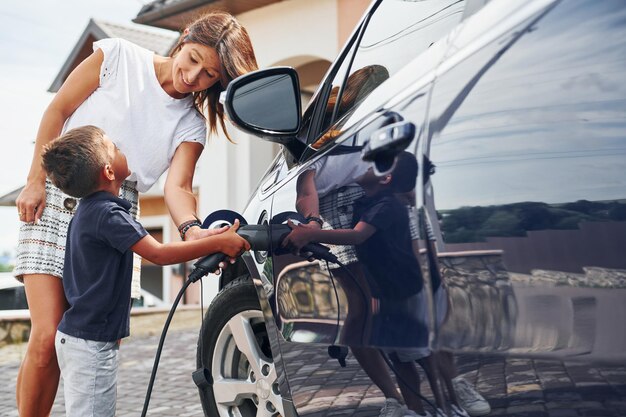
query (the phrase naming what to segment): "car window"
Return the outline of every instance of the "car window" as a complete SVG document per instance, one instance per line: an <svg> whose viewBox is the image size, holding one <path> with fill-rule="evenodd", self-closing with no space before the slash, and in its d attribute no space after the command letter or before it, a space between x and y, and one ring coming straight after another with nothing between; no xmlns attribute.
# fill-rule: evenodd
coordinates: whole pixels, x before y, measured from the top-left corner
<svg viewBox="0 0 626 417"><path fill-rule="evenodd" d="M332 121L332 117L338 89L345 78L353 58L357 43L354 38L349 41L347 48L334 64L334 70L329 73L333 78L332 84L328 85L323 84L312 99L310 104L303 114L303 123L301 131L308 137L319 138L316 132L323 132L328 129ZM356 31L355 37L359 36L360 31ZM318 114L321 120L315 118ZM321 114L315 110L320 109ZM310 130L315 130L315 132L310 132Z"/></svg>
<svg viewBox="0 0 626 417"><path fill-rule="evenodd" d="M342 70L338 72L327 100L325 114L320 135L315 136L311 144L312 148L319 149L332 142L339 136L345 127L347 116L360 106L365 105L365 99L375 90L417 56L428 49L432 43L442 38L460 22L463 14L464 0L428 0L419 2L404 0L387 0L380 4L365 27L352 62L344 62ZM380 103L372 103L373 109Z"/></svg>
<svg viewBox="0 0 626 417"><path fill-rule="evenodd" d="M326 107L323 111L321 131L326 132L331 125L335 117L334 115L337 108L336 104L339 91L348 71L350 67L351 59L353 55L353 50L348 54L348 58L343 62L338 72L333 81L329 96L326 102ZM324 135L325 140L321 141L317 141L317 146L320 147L328 140L333 138L332 133ZM352 49L356 49L355 45Z"/></svg>

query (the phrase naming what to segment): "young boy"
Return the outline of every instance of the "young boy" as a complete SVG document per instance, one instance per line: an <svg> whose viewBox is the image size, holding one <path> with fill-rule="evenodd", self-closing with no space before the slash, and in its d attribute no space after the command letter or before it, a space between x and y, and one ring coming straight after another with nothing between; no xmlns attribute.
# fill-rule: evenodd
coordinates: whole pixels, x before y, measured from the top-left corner
<svg viewBox="0 0 626 417"><path fill-rule="evenodd" d="M51 143L43 153L43 166L51 181L66 194L82 199L68 228L63 278L64 290L69 306L58 327L55 346L64 384L65 402L67 417L115 416L119 340L129 335L130 299L133 251L155 264L164 265L184 262L219 251L233 258L250 248L248 242L236 234L238 223L225 232L199 240L160 244L129 214L130 203L118 197L121 184L130 174L125 156L98 127L84 126L69 131Z"/></svg>

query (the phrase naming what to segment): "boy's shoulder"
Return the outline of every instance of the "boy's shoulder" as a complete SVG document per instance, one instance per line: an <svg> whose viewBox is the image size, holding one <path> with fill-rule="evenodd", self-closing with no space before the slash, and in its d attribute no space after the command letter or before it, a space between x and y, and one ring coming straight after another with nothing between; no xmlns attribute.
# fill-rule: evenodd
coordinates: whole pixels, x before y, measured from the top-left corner
<svg viewBox="0 0 626 417"><path fill-rule="evenodd" d="M403 223L405 219L408 221L408 213L405 206L391 193L380 193L373 196L361 198L360 201L355 202L355 216L361 220L371 224L380 226L385 225L389 226L398 222Z"/></svg>
<svg viewBox="0 0 626 417"><path fill-rule="evenodd" d="M112 194L107 195L99 192L83 198L78 206L76 213L77 220L82 222L89 221L93 221L106 215L121 211L128 213L131 207L131 203L118 197L112 195Z"/></svg>
<svg viewBox="0 0 626 417"><path fill-rule="evenodd" d="M130 214L131 203L112 194L92 196L83 198L73 219L70 234L76 238L76 233L89 239L103 240L108 244L123 252L129 248L125 246L125 242L145 236L148 231Z"/></svg>
<svg viewBox="0 0 626 417"><path fill-rule="evenodd" d="M402 203L395 197L393 193L382 192L372 196L367 196L361 197L360 202L365 208L382 207L403 207Z"/></svg>
<svg viewBox="0 0 626 417"><path fill-rule="evenodd" d="M85 206L99 209L106 208L115 208L120 207L127 211L131 208L132 204L128 201L121 198L107 191L97 191L85 197L81 201L81 205L85 205Z"/></svg>

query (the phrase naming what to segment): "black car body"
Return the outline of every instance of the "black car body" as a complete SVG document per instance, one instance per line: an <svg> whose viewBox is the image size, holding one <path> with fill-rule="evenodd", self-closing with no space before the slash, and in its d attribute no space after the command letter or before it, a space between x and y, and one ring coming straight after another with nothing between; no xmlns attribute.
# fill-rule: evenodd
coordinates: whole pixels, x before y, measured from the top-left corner
<svg viewBox="0 0 626 417"><path fill-rule="evenodd" d="M419 164L414 193L404 194L404 205L414 205L419 227L415 250L425 294L426 328L413 319L412 291L389 294L366 265L395 254L396 248L384 246L355 262L366 266L356 273L277 247L268 252L250 252L221 276L221 291L208 311L199 342L198 365L211 375L200 393L206 415L378 415L381 393L368 390L360 364L349 356L346 368L328 354L341 357L345 347L368 347L390 351L422 346L424 336L431 349L459 353L578 361L612 367L626 363L626 82L626 8L622 1L415 1L386 0L373 2L301 116L296 75L287 68L270 69L243 76L231 83L224 101L232 121L242 129L284 147L261 181L242 216L251 224L281 223L297 215L318 223L321 205L327 204L326 215L354 225L352 207L340 204L354 189L354 179L374 163L380 173L394 172L394 156L406 148ZM318 174L328 168L335 174L317 183L317 207L302 203L312 196L302 186L310 172ZM443 317L427 288L441 280L447 291L448 307ZM386 224L409 226L402 215Z"/></svg>

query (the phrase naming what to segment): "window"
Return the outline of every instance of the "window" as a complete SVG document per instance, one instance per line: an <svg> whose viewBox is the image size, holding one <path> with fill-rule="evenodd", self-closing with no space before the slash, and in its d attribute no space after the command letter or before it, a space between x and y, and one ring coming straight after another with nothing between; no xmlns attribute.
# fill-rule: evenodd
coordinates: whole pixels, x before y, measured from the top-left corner
<svg viewBox="0 0 626 417"><path fill-rule="evenodd" d="M433 43L442 38L454 28L462 19L464 1L454 0L429 0L420 2L405 0L388 0L382 2L366 25L353 60L346 59L334 80L326 102L326 108L321 131L322 135L316 135L311 147L319 149L339 136L347 126L348 116L365 103L366 98L375 90L412 60L428 49ZM373 112L381 103L369 103Z"/></svg>

